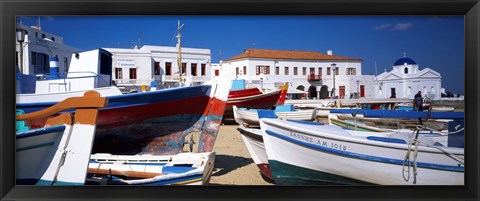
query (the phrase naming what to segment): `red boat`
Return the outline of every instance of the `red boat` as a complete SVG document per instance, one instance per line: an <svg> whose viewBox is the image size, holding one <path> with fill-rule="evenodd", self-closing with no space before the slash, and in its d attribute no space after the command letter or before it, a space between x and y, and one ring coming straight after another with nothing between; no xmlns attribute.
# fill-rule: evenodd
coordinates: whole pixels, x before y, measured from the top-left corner
<svg viewBox="0 0 480 201"><path fill-rule="evenodd" d="M248 96L257 95L262 94L262 93L259 89L255 87L255 88L242 89L238 90L233 90L229 91L228 99L229 98L236 98Z"/></svg>
<svg viewBox="0 0 480 201"><path fill-rule="evenodd" d="M234 119L233 112L233 104L240 108L259 109L271 109L277 105L283 105L285 101L288 88L288 84L286 84L279 89L279 90L267 93L261 93L257 88L253 88L241 90L230 91L224 115L224 119ZM253 93L256 91L253 89L257 89L260 93ZM237 97L231 97L235 95Z"/></svg>
<svg viewBox="0 0 480 201"><path fill-rule="evenodd" d="M226 104L228 89L217 84L207 85L192 86L137 93L108 96L108 106L100 109L96 127L96 131L92 153L108 153L120 155L150 154L155 155L170 155L180 153L186 141L185 137L192 131L202 131L197 141L199 153L212 151L216 136L222 120L223 110ZM56 103L54 102L38 102L36 103L17 103L16 107L28 113L46 108ZM43 127L46 118L39 121L26 121L27 125L31 128Z"/></svg>

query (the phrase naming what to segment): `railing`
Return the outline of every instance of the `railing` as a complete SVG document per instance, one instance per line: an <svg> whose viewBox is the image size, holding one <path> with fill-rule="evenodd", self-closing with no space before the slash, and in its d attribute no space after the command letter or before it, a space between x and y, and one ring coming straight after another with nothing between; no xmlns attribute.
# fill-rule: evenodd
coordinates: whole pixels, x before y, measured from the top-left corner
<svg viewBox="0 0 480 201"><path fill-rule="evenodd" d="M118 85L146 85L150 86L150 84L152 80L148 80L134 79L114 79L115 83Z"/></svg>
<svg viewBox="0 0 480 201"><path fill-rule="evenodd" d="M307 78L308 81L318 81L322 80L322 79L321 75L310 74L312 75L308 75Z"/></svg>
<svg viewBox="0 0 480 201"><path fill-rule="evenodd" d="M74 72L66 72L58 73L59 77L58 79L63 79L64 83L66 83L66 80L80 79L83 78L98 78L100 82L104 82L107 86L111 86L111 82L107 80L105 80L101 75L100 77L97 73L90 71L76 71ZM48 79L46 78L52 75L49 73L42 73L44 74L36 75L38 81L39 80L43 80ZM89 75L83 75L75 77L68 77L69 74L77 74L75 73L82 74L91 74Z"/></svg>

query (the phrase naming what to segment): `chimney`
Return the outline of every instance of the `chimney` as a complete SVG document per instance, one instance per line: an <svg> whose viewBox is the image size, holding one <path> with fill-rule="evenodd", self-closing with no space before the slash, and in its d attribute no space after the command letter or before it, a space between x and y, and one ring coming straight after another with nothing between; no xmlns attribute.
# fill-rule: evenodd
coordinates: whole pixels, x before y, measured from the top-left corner
<svg viewBox="0 0 480 201"><path fill-rule="evenodd" d="M333 50L327 50L327 55L333 55Z"/></svg>

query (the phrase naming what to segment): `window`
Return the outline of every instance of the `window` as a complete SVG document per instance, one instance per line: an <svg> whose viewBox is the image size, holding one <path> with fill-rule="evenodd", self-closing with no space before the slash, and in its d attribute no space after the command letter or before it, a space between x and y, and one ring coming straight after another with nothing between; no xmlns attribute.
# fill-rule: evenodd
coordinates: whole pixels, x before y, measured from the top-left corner
<svg viewBox="0 0 480 201"><path fill-rule="evenodd" d="M110 55L108 55L102 51L100 55L100 73L102 74L111 76L112 74L112 59Z"/></svg>
<svg viewBox="0 0 480 201"><path fill-rule="evenodd" d="M154 62L154 75L160 75L161 70L160 67L160 62Z"/></svg>
<svg viewBox="0 0 480 201"><path fill-rule="evenodd" d="M129 78L132 79L137 79L137 69L135 68L130 68L129 71Z"/></svg>
<svg viewBox="0 0 480 201"><path fill-rule="evenodd" d="M289 75L289 67L285 67L285 75Z"/></svg>
<svg viewBox="0 0 480 201"><path fill-rule="evenodd" d="M329 67L327 67L327 75L331 75L331 68Z"/></svg>
<svg viewBox="0 0 480 201"><path fill-rule="evenodd" d="M191 75L193 76L197 76L197 64L196 63L192 63L191 66Z"/></svg>
<svg viewBox="0 0 480 201"><path fill-rule="evenodd" d="M247 75L247 67L245 66L243 66L243 75Z"/></svg>
<svg viewBox="0 0 480 201"><path fill-rule="evenodd" d="M294 67L294 75L298 75L298 67Z"/></svg>
<svg viewBox="0 0 480 201"><path fill-rule="evenodd" d="M241 74L239 72L239 67L236 67L236 75L237 75Z"/></svg>
<svg viewBox="0 0 480 201"><path fill-rule="evenodd" d="M347 75L356 75L356 68L347 68L346 71L347 69L346 74Z"/></svg>
<svg viewBox="0 0 480 201"><path fill-rule="evenodd" d="M310 75L315 75L315 69L314 68L310 68Z"/></svg>
<svg viewBox="0 0 480 201"><path fill-rule="evenodd" d="M206 74L206 64L201 64L201 76L205 76Z"/></svg>
<svg viewBox="0 0 480 201"><path fill-rule="evenodd" d="M404 73L407 74L408 74L408 68L404 68Z"/></svg>
<svg viewBox="0 0 480 201"><path fill-rule="evenodd" d="M339 75L339 67L336 67L335 70L335 75Z"/></svg>
<svg viewBox="0 0 480 201"><path fill-rule="evenodd" d="M187 75L187 64L186 63L182 63L182 75Z"/></svg>
<svg viewBox="0 0 480 201"><path fill-rule="evenodd" d="M264 74L266 75L270 74L270 70L269 66L258 65L257 67L256 65L256 75Z"/></svg>
<svg viewBox="0 0 480 201"><path fill-rule="evenodd" d="M219 70L217 68L215 71L215 76L219 76Z"/></svg>
<svg viewBox="0 0 480 201"><path fill-rule="evenodd" d="M63 61L65 68L65 72L68 72L68 66L69 68L68 63L68 59L69 58L65 57L64 56Z"/></svg>
<svg viewBox="0 0 480 201"><path fill-rule="evenodd" d="M115 68L115 79L123 79L122 76L122 68Z"/></svg>
<svg viewBox="0 0 480 201"><path fill-rule="evenodd" d="M318 75L322 75L322 68L320 66L318 69Z"/></svg>
<svg viewBox="0 0 480 201"><path fill-rule="evenodd" d="M165 75L170 75L168 76L172 75L172 63L170 62L165 62Z"/></svg>
<svg viewBox="0 0 480 201"><path fill-rule="evenodd" d="M302 69L302 74L305 75L306 75L306 69L308 68L304 67Z"/></svg>
<svg viewBox="0 0 480 201"><path fill-rule="evenodd" d="M45 34L42 34L42 39L47 37L46 36Z"/></svg>
<svg viewBox="0 0 480 201"><path fill-rule="evenodd" d="M34 73L37 74L50 73L49 58L47 54L39 53L31 51L31 63L34 68Z"/></svg>
<svg viewBox="0 0 480 201"><path fill-rule="evenodd" d="M280 67L277 66L275 70L275 74L278 75L280 74Z"/></svg>
<svg viewBox="0 0 480 201"><path fill-rule="evenodd" d="M52 39L50 40L55 41L55 38L53 37L50 38Z"/></svg>

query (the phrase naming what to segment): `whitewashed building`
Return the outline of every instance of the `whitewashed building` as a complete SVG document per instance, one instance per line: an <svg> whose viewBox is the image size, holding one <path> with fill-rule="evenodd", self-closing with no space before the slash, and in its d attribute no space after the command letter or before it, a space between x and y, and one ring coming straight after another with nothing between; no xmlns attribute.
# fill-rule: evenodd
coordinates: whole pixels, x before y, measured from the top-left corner
<svg viewBox="0 0 480 201"><path fill-rule="evenodd" d="M35 26L29 26L17 23L16 26L17 31L16 38L16 64L18 72L20 72L24 74L42 76L50 73L49 57L58 56L59 60L58 66L60 74L64 74L64 72L68 71L68 67L71 61L72 53L79 52L79 49L69 46L63 43L63 37L42 31L41 27Z"/></svg>
<svg viewBox="0 0 480 201"><path fill-rule="evenodd" d="M362 59L333 55L333 50L328 50L326 54L308 51L273 50L261 49L247 49L242 53L224 61L219 64L214 66L214 72L213 79L217 76L227 76L233 79L245 79L248 86L255 86L264 89L272 89L277 88L287 82L290 84L289 88L295 89L308 92L309 98L321 99L336 96L340 98L354 98L356 93L359 97L373 98L374 94L373 85L373 80L374 76L362 75L361 70L361 65ZM226 75L219 75L215 69L220 69L227 68Z"/></svg>
<svg viewBox="0 0 480 201"><path fill-rule="evenodd" d="M441 98L441 74L429 68L419 69L419 66L413 59L409 58L404 54L404 56L396 61L393 66L393 70L381 74L377 76L374 82L376 98L389 98L394 93L397 98L407 98L412 99L417 92L421 91L423 96L433 100L437 100Z"/></svg>
<svg viewBox="0 0 480 201"><path fill-rule="evenodd" d="M146 45L139 48L130 49L114 48L103 48L112 54L112 64L113 80L120 86L138 86L145 85L149 86L154 79L158 88L169 88L179 86L180 77L178 61L179 56L177 47L159 46L150 46ZM186 48L181 47L182 73L182 80L183 86L188 85L200 85L211 79L210 64L211 56L210 49Z"/></svg>
<svg viewBox="0 0 480 201"><path fill-rule="evenodd" d="M16 71L18 74L16 80L16 93L35 93L35 83L37 79L43 79L50 75L50 65L49 58L57 56L58 60L57 67L60 76L65 76L72 59L72 54L81 51L78 49L64 44L62 37L43 31L40 26L29 26L18 23L16 25L16 52L15 57Z"/></svg>

